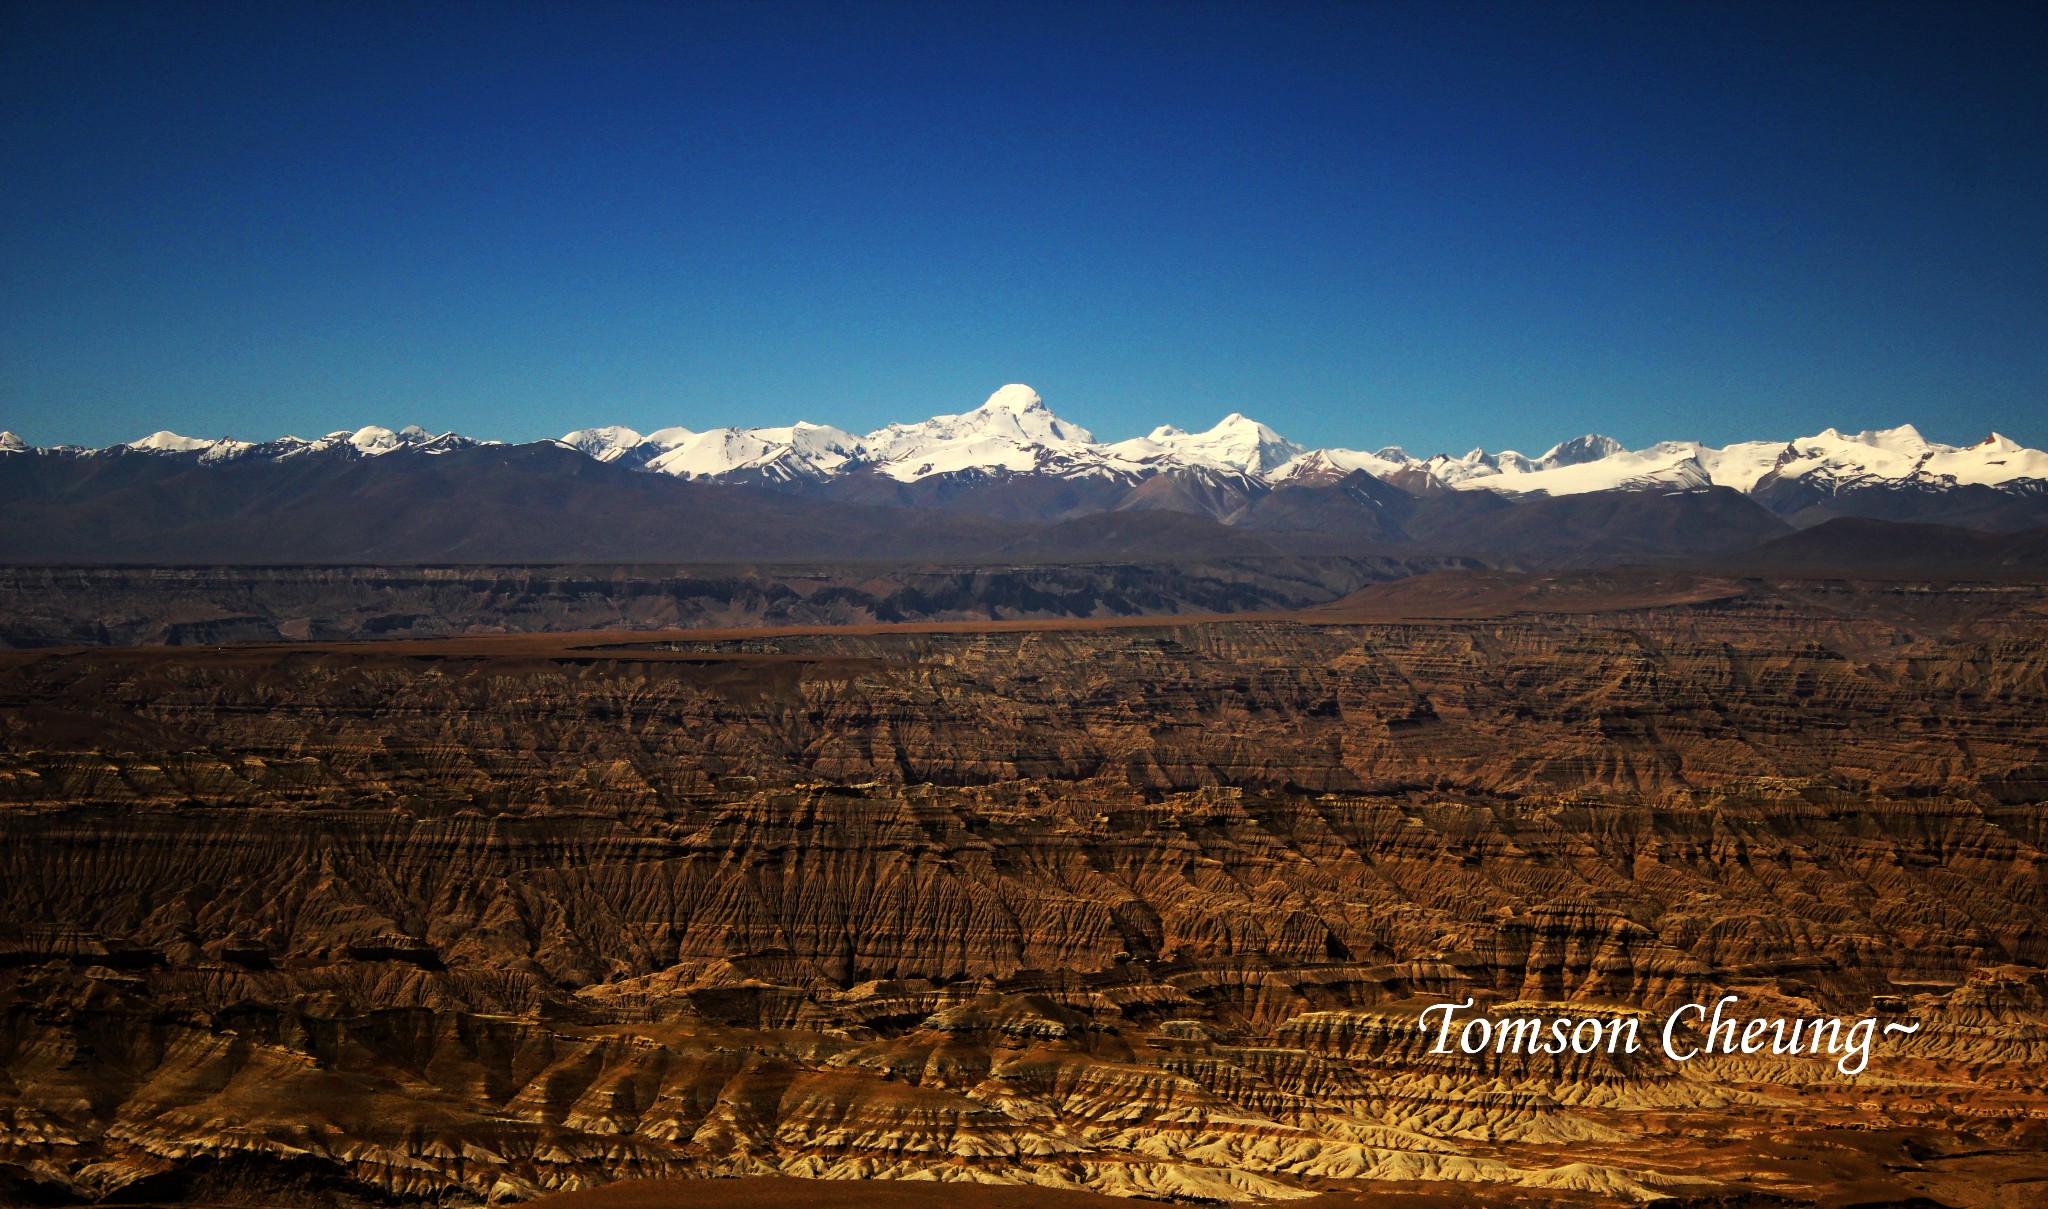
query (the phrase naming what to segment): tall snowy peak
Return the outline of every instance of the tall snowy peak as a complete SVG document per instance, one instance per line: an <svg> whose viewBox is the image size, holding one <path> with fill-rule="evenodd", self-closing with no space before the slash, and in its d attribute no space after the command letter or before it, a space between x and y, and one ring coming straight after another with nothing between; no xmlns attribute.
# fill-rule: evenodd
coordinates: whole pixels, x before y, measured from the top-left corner
<svg viewBox="0 0 2048 1209"><path fill-rule="evenodd" d="M1089 430L1059 418L1048 409L1036 391L1022 384L1009 384L996 391L978 408L956 415L942 415L914 424L892 424L868 434L863 443L875 472L905 482L946 474L1005 472L1013 474L1037 473L1060 476L1138 475L1147 468L1116 455L1110 447L1097 445Z"/></svg>
<svg viewBox="0 0 2048 1209"><path fill-rule="evenodd" d="M617 461L642 444L645 439L639 432L625 426L613 425L572 431L559 438L559 443L601 462Z"/></svg>
<svg viewBox="0 0 2048 1209"><path fill-rule="evenodd" d="M143 438L125 443L125 448L136 451L160 453L192 453L205 451L213 447L216 442L208 440L186 437L168 430L159 430Z"/></svg>
<svg viewBox="0 0 2048 1209"><path fill-rule="evenodd" d="M1903 479L1912 476L1937 449L1910 424L1894 428L1845 434L1833 428L1791 441L1773 471L1781 478L1815 476L1849 480L1866 478Z"/></svg>
<svg viewBox="0 0 2048 1209"><path fill-rule="evenodd" d="M1893 428L1845 434L1833 428L1787 443L1768 475L1777 481L1798 481L1831 495L1866 485L1899 484L1933 488L1949 485L1999 486L2023 480L2048 480L2048 453L2026 448L1996 433L1975 444L1961 447L1929 441L1911 424Z"/></svg>
<svg viewBox="0 0 2048 1209"><path fill-rule="evenodd" d="M1587 436L1559 445L1534 462L1510 451L1493 455L1477 449L1459 459L1440 455L1424 464L1431 474L1451 487L1514 494L1566 495L1605 490L1686 490L1718 485L1751 494L1775 482L1797 482L1827 494L1885 485L1911 485L1930 489L1971 484L1998 486L2024 481L2048 481L2048 453L2027 448L1995 433L1972 446L1956 447L1928 441L1912 424L1848 434L1832 428L1787 442L1747 441L1716 447L1693 441L1669 441L1632 451L1606 437Z"/></svg>
<svg viewBox="0 0 2048 1209"><path fill-rule="evenodd" d="M718 428L682 437L665 451L645 462L647 470L692 479L749 478L775 482L828 478L861 459L865 452L860 439L840 429L801 421L788 427ZM663 430L663 438L677 430Z"/></svg>
<svg viewBox="0 0 2048 1209"><path fill-rule="evenodd" d="M2048 481L2048 452L2030 449L1994 431L1978 443L1966 447L1937 451L1923 466L1927 473L1953 479L1957 482L1999 485L2021 480Z"/></svg>
<svg viewBox="0 0 2048 1209"><path fill-rule="evenodd" d="M1199 466L1251 475L1267 475L1307 452L1263 423L1234 412L1203 433L1189 433L1171 426L1159 426L1146 436L1109 445L1105 448L1116 457L1133 461L1157 461Z"/></svg>
<svg viewBox="0 0 2048 1209"><path fill-rule="evenodd" d="M557 443L601 462L689 479L782 484L870 473L907 483L937 476L1034 475L1137 485L1162 473L1246 500L1274 486L1335 484L1361 471L1412 492L1485 491L1508 495L1567 495L1610 490L1690 491L1720 486L1755 495L1776 509L1870 488L1908 487L1929 493L1976 485L2017 492L2048 492L2048 454L1996 433L1965 447L1932 442L1911 425L1849 433L1834 428L1790 440L1743 441L1717 447L1691 440L1665 441L1634 451L1599 433L1571 438L1533 458L1510 449L1418 458L1401 449L1305 449L1266 425L1235 411L1203 432L1163 424L1141 437L1100 444L1087 429L1058 417L1031 386L1009 383L971 410L886 426L864 436L810 421L770 427L664 428L647 434L625 426L589 427L566 433ZM457 433L370 425L309 440L289 436L261 442L193 438L165 430L103 450L60 447L37 452L66 457L137 454L202 464L315 457L368 458L402 451L431 455L482 443ZM36 451L12 433L0 435L0 454Z"/></svg>
<svg viewBox="0 0 2048 1209"><path fill-rule="evenodd" d="M867 435L866 444L877 458L885 461L919 454L937 445L965 441L989 440L1054 447L1076 447L1094 444L1093 434L1052 414L1036 391L1022 384L1009 384L996 391L980 406L959 415L939 415L917 423L894 423Z"/></svg>
<svg viewBox="0 0 2048 1209"><path fill-rule="evenodd" d="M1683 448L1706 469L1714 485L1727 487L1746 493L1752 491L1760 480L1777 466L1787 447L1786 442L1761 440L1735 443L1716 448L1693 442L1668 442L1652 448Z"/></svg>
<svg viewBox="0 0 2048 1209"><path fill-rule="evenodd" d="M1275 484L1317 485L1339 481L1360 469L1382 480L1420 465L1398 447L1387 447L1375 453L1342 449L1318 449L1304 452L1275 469L1266 477Z"/></svg>
<svg viewBox="0 0 2048 1209"><path fill-rule="evenodd" d="M699 434L686 427L668 427L644 434L625 426L614 425L575 430L565 434L556 442L601 462L614 463L633 468L643 468L649 463Z"/></svg>
<svg viewBox="0 0 2048 1209"><path fill-rule="evenodd" d="M435 434L417 425L409 425L396 431L377 425L369 425L355 430L339 430L307 443L285 456L299 456L323 454L360 457L375 457L402 451L437 454L464 447L498 443L470 438L451 431Z"/></svg>
<svg viewBox="0 0 2048 1209"><path fill-rule="evenodd" d="M1597 434L1587 434L1556 445L1537 460L1540 468L1551 469L1594 462L1625 452L1625 446L1612 438Z"/></svg>
<svg viewBox="0 0 2048 1209"><path fill-rule="evenodd" d="M1629 451L1608 437L1585 436L1555 447L1538 460L1509 451L1487 457L1475 451L1461 459L1432 459L1427 467L1441 482L1462 490L1482 489L1505 494L1570 495L1602 490L1631 489L1695 490L1710 485L1710 477L1698 458L1698 445L1671 441L1639 451Z"/></svg>
<svg viewBox="0 0 2048 1209"><path fill-rule="evenodd" d="M1531 460L1511 450L1491 455L1481 448L1475 448L1460 457L1439 454L1422 461L1420 468L1439 481L1454 488L1463 488L1477 480L1488 480L1504 474L1503 459L1506 464L1506 472L1519 473L1525 465L1534 465Z"/></svg>
<svg viewBox="0 0 2048 1209"><path fill-rule="evenodd" d="M353 430L339 430L310 441L290 435L259 443L227 438L210 440L186 437L164 429L111 449L216 463L252 458L279 459L320 454L351 457L370 457L403 450L431 453L486 443L452 432L433 434L416 425L397 430L372 425Z"/></svg>

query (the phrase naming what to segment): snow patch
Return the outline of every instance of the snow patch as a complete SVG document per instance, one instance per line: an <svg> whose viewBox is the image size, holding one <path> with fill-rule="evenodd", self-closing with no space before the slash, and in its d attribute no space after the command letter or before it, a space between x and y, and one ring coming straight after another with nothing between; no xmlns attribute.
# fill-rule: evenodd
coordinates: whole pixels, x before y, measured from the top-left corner
<svg viewBox="0 0 2048 1209"><path fill-rule="evenodd" d="M560 443L585 454L598 461L607 463L616 461L648 439L631 428L615 425L571 431L560 438ZM689 435L688 430L665 430L681 433L685 436Z"/></svg>
<svg viewBox="0 0 2048 1209"><path fill-rule="evenodd" d="M203 451L212 447L213 441L186 437L167 430L160 430L140 439L126 443L125 447L132 450L157 453L190 453Z"/></svg>
<svg viewBox="0 0 2048 1209"><path fill-rule="evenodd" d="M565 434L558 443L599 461L692 479L793 483L868 472L906 483L943 475L1024 474L1137 482L1169 471L1248 491L1262 486L1330 484L1360 471L1415 489L1485 490L1510 495L1566 495L1609 490L1698 490L1717 485L1752 494L1774 482L1797 482L1831 494L1873 486L1910 485L1933 491L1968 485L2013 488L2048 484L2048 455L1996 433L1961 448L1929 441L1912 424L1848 433L1832 428L1788 441L1758 440L1713 447L1697 441L1665 441L1634 451L1599 433L1572 438L1533 458L1513 450L1415 458L1402 448L1305 450L1265 424L1234 411L1205 431L1190 432L1168 423L1130 440L1099 444L1087 429L1058 417L1028 384L1003 385L972 410L887 426L862 436L811 422L766 427L664 428L645 434L624 426L590 427ZM116 448L216 463L252 458L283 459L319 455L371 457L404 450L434 455L480 443L452 432L434 435L414 424L398 430L371 425L306 441L292 436L257 444L225 438L209 442L164 430ZM3 433L0 453L26 452L33 448L13 433ZM65 449L51 451L81 457L98 451Z"/></svg>
<svg viewBox="0 0 2048 1209"><path fill-rule="evenodd" d="M1234 412L1205 432L1192 434L1170 426L1157 427L1147 437L1135 438L1103 447L1111 456L1133 462L1167 462L1254 475L1266 475L1300 456L1306 451L1264 424Z"/></svg>

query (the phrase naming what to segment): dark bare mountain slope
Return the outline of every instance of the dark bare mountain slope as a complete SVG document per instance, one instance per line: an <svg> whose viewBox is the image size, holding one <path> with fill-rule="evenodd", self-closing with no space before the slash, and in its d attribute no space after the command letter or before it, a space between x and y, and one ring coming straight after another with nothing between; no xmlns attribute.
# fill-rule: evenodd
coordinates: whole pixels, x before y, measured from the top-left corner
<svg viewBox="0 0 2048 1209"><path fill-rule="evenodd" d="M1913 576L2008 576L2037 577L2048 572L2048 527L2012 534L1985 532L1963 528L1846 516L1773 540L1730 560L1734 565L1762 570L1813 573L1843 572Z"/></svg>
<svg viewBox="0 0 2048 1209"><path fill-rule="evenodd" d="M813 500L753 487L693 483L609 466L562 447L545 444L461 448L438 454L403 452L368 460L253 461L218 467L120 453L85 459L10 458L0 463L0 495L8 514L0 529L0 559L17 562L328 562L837 559L875 557L958 558L984 555L1020 538L1026 527L986 518Z"/></svg>

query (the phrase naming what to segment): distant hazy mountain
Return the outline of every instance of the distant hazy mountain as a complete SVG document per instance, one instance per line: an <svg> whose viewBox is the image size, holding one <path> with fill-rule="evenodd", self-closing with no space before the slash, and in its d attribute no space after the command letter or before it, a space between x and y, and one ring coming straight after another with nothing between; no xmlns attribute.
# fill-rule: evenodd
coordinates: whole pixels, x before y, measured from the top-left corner
<svg viewBox="0 0 2048 1209"><path fill-rule="evenodd" d="M0 556L17 558L294 557L508 558L528 547L606 557L804 557L843 550L855 557L1054 555L1045 525L1112 513L1183 513L1213 523L1199 533L1147 520L1119 524L1116 548L1231 552L1414 548L1544 564L1730 553L1841 516L2011 532L2048 525L2048 455L1995 434L1964 448L1927 441L1912 426L1715 446L1671 440L1633 451L1597 433L1573 438L1534 458L1511 450L1417 457L1402 449L1308 449L1235 412L1202 433L1162 425L1143 437L1110 443L1055 415L1031 387L1011 384L971 410L858 435L822 424L641 432L616 426L576 430L558 440L511 447L454 434L371 426L312 439L203 440L163 431L107 449L39 448L0 432ZM374 483L379 501L402 501L383 536L362 527L381 505L358 497ZM535 503L573 480L573 507L546 509ZM326 506L341 510L316 531L294 532ZM998 533L965 523L970 516L1013 526ZM491 500L492 516L461 518Z"/></svg>

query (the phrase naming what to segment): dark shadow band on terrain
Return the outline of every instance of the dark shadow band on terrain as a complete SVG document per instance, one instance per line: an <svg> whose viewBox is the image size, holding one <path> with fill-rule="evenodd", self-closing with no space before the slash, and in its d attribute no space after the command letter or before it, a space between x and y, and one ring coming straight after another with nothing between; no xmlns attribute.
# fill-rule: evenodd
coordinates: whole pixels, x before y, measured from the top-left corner
<svg viewBox="0 0 2048 1209"><path fill-rule="evenodd" d="M325 566L0 566L0 647L196 645L260 641L345 641L426 638L460 634L864 624L1232 614L1291 610L1332 600L1372 583L1471 563L1462 560L1357 556L1041 564L810 563Z"/></svg>
<svg viewBox="0 0 2048 1209"><path fill-rule="evenodd" d="M703 630L1264 615L1299 610L1311 621L1488 617L1697 603L1749 593L1773 581L2021 583L2048 578L2048 531L1998 534L1896 522L1849 519L1829 522L1714 561L1538 571L1495 570L1465 557L1293 556L1117 562L914 563L878 561L548 564L0 566L0 648L402 640L499 633Z"/></svg>

